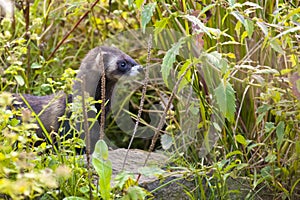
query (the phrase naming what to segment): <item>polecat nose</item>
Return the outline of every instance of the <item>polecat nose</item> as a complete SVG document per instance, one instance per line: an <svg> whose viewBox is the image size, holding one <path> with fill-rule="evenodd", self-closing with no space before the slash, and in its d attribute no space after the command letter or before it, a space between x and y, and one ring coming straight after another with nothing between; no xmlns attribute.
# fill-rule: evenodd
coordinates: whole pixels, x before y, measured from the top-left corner
<svg viewBox="0 0 300 200"><path fill-rule="evenodd" d="M136 70L140 73L143 73L144 71L143 67L139 66L140 67Z"/></svg>

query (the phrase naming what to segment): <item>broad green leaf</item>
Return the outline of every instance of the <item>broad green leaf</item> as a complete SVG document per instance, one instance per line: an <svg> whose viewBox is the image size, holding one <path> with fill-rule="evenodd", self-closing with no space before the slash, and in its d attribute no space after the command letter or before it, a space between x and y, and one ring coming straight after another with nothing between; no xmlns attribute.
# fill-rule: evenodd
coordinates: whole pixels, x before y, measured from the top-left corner
<svg viewBox="0 0 300 200"><path fill-rule="evenodd" d="M141 17L142 27L143 32L145 32L146 26L150 21L152 16L153 16L154 10L155 12L156 3L150 3L146 5L145 5L142 11Z"/></svg>
<svg viewBox="0 0 300 200"><path fill-rule="evenodd" d="M209 31L209 27L208 29L197 17L190 15L184 15L183 17L187 19L193 23L194 25L198 26L199 29L205 33L210 37L211 37L211 35Z"/></svg>
<svg viewBox="0 0 300 200"><path fill-rule="evenodd" d="M240 134L239 134L235 136L236 141L244 146L247 146L247 142L245 138L243 138L245 137Z"/></svg>
<svg viewBox="0 0 300 200"><path fill-rule="evenodd" d="M184 42L184 40L182 37L178 42L172 45L171 49L169 49L163 59L162 65L161 67L162 77L166 85L168 86L168 77L170 73L170 71L176 59L176 57L179 53L179 50Z"/></svg>
<svg viewBox="0 0 300 200"><path fill-rule="evenodd" d="M26 83L25 82L22 76L18 75L15 75L14 77L16 80L18 84L18 85L22 86Z"/></svg>
<svg viewBox="0 0 300 200"><path fill-rule="evenodd" d="M110 185L112 173L112 165L110 160L108 160L108 148L104 140L100 140L96 143L95 150L92 155L92 162L95 169L99 177L99 181L100 191L101 197L105 200L109 200L110 198L111 187Z"/></svg>
<svg viewBox="0 0 300 200"><path fill-rule="evenodd" d="M277 126L276 128L277 144L277 149L279 149L283 142L284 136L285 125L284 121L280 121Z"/></svg>
<svg viewBox="0 0 300 200"><path fill-rule="evenodd" d="M219 85L214 91L217 103L221 111L224 115L230 122L234 122L234 117L236 109L235 100L236 102L235 93L235 92L231 85L228 81L221 81Z"/></svg>

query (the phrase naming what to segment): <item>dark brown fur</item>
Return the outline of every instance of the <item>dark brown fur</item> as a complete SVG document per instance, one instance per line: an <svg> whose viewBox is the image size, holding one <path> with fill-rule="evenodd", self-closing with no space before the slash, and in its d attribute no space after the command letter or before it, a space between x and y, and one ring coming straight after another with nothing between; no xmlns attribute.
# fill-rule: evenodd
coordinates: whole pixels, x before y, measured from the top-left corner
<svg viewBox="0 0 300 200"><path fill-rule="evenodd" d="M97 100L101 100L101 66L99 58L100 51L103 57L103 63L105 68L106 80L106 100L110 98L115 85L119 78L123 75L130 75L135 70L141 71L137 63L130 57L118 49L110 47L101 46L93 49L89 52L83 60L76 78L79 79L84 79L86 87L84 91ZM26 94L22 96L26 99L25 103L22 99L20 95L15 94L16 101L21 102L21 107L26 107L26 102L28 103L32 109L38 116L48 133L53 131L57 133L60 126L61 125L58 118L65 114L66 106L66 102L72 102L72 97L65 98L67 97L62 91L56 94L45 96L34 96ZM81 95L80 91L81 89L81 82L77 80L74 84L74 91L75 95ZM128 68L127 71L121 71L118 63L123 61L127 63ZM40 127L37 131L38 136L45 139L44 133ZM100 106L97 107L99 113Z"/></svg>

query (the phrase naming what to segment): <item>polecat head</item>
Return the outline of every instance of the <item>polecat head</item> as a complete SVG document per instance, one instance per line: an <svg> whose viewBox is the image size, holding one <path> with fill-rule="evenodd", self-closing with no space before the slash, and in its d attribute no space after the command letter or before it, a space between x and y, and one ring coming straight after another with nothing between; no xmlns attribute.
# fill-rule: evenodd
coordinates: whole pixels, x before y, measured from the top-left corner
<svg viewBox="0 0 300 200"><path fill-rule="evenodd" d="M77 78L85 81L85 88L82 88L81 81L76 81L73 87L75 96L77 95L80 90L84 89L84 91L88 92L90 96L98 97L99 93L97 89L101 88L101 82L100 80L102 72L101 63L101 54L103 59L103 64L105 68L105 79L107 83L106 86L106 91L113 89L114 85L119 79L123 75L133 76L137 74L142 71L142 67L135 62L132 58L117 48L104 46L99 46L89 51L83 60L77 74Z"/></svg>
<svg viewBox="0 0 300 200"><path fill-rule="evenodd" d="M103 58L103 61L105 68L106 79L114 80L118 80L121 76L125 75L126 76L134 76L141 72L143 69L138 63L129 56L120 50L116 48L110 47L102 46L100 47Z"/></svg>

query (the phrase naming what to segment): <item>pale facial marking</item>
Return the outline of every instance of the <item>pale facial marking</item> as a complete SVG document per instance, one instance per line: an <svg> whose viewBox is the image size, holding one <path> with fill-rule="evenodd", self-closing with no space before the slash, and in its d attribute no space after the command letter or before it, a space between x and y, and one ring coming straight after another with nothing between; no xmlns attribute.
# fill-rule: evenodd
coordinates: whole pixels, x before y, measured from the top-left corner
<svg viewBox="0 0 300 200"><path fill-rule="evenodd" d="M140 65L135 65L137 66L133 66L130 71L129 76L135 76L139 74L141 69L142 69L142 66Z"/></svg>

